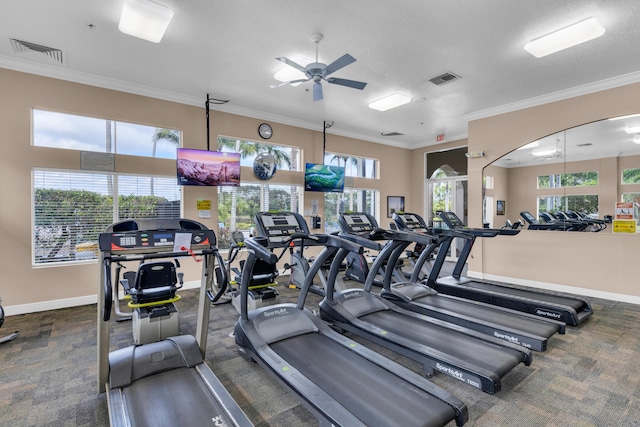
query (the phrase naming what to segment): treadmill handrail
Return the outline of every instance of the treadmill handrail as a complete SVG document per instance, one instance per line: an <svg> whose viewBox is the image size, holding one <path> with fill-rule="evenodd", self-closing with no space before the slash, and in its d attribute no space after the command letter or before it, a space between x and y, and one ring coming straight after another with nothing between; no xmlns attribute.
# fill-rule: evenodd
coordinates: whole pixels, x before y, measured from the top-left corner
<svg viewBox="0 0 640 427"><path fill-rule="evenodd" d="M247 250L253 253L260 259L268 263L273 264L277 261L277 255L268 249L263 243L268 243L268 239L265 237L253 237L245 239L245 243Z"/></svg>

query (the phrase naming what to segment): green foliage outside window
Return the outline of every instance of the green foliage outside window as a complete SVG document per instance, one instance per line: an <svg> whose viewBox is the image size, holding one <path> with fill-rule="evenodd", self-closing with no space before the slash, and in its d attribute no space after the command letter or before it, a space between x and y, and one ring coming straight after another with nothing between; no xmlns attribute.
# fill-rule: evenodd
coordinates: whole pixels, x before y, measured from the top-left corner
<svg viewBox="0 0 640 427"><path fill-rule="evenodd" d="M584 172L564 174L548 175L538 177L538 189L555 188L589 186L598 185L598 172L592 171L594 172Z"/></svg>
<svg viewBox="0 0 640 427"><path fill-rule="evenodd" d="M636 168L634 169L626 169L622 171L622 184L635 184L640 183L640 168Z"/></svg>

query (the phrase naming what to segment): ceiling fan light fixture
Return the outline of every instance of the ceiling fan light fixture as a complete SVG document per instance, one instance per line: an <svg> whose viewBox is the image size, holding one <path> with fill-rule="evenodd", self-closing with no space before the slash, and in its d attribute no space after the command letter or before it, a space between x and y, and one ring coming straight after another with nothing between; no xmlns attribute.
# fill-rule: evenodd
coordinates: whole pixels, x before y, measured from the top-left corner
<svg viewBox="0 0 640 427"><path fill-rule="evenodd" d="M628 126L624 128L624 131L628 134L636 134L640 133L640 125L635 125L631 126Z"/></svg>
<svg viewBox="0 0 640 427"><path fill-rule="evenodd" d="M369 108L380 111L384 111L401 106L410 102L411 98L407 96L397 93L395 93L388 96L373 102L368 105Z"/></svg>
<svg viewBox="0 0 640 427"><path fill-rule="evenodd" d="M524 49L537 58L540 58L599 37L605 33L605 28L594 18L592 17L544 36L525 44Z"/></svg>
<svg viewBox="0 0 640 427"><path fill-rule="evenodd" d="M285 67L274 73L273 77L277 80L284 83L296 80L303 79L306 77L303 73L291 67ZM298 82L290 84L290 85L295 87L301 84L303 82Z"/></svg>
<svg viewBox="0 0 640 427"><path fill-rule="evenodd" d="M125 0L122 11L118 27L121 32L139 38L155 43L159 43L163 37L174 14L172 10L160 4L150 0Z"/></svg>
<svg viewBox="0 0 640 427"><path fill-rule="evenodd" d="M542 148L538 150L532 151L531 155L538 157L550 156L556 154L558 151L554 148Z"/></svg>

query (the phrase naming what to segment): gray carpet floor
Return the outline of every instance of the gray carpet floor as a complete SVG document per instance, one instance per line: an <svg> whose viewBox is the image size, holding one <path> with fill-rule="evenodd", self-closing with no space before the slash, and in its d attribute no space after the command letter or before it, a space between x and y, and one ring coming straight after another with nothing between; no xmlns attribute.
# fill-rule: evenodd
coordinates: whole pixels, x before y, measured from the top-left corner
<svg viewBox="0 0 640 427"><path fill-rule="evenodd" d="M545 353L534 352L533 363L528 367L521 364L503 378L502 390L494 395L489 395L447 376L437 375L431 380L455 395L468 405L470 426L640 426L640 333L640 306L588 297L596 313L580 327L568 327L566 334L553 336ZM7 317L0 336L20 329L20 336L14 341L0 346L0 426L108 426L106 396L97 394L96 363L96 305L66 309ZM316 426L317 420L275 380L254 363L248 362L237 354L234 339L230 336L237 315L231 304L212 307L206 361L256 426ZM182 334L195 333L196 290L184 290L179 304ZM128 346L131 342L131 324L111 322L112 349ZM421 365L358 338L352 337L417 372L421 372ZM280 286L281 300L290 301L297 299L299 291ZM320 298L310 294L306 305L315 310Z"/></svg>

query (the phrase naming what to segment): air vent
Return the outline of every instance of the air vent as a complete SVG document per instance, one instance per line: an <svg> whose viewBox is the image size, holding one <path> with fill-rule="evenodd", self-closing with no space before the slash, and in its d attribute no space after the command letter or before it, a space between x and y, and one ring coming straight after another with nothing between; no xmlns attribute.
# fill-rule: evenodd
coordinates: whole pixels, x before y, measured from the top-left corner
<svg viewBox="0 0 640 427"><path fill-rule="evenodd" d="M448 72L433 78L429 80L429 81L438 86L446 84L456 80L460 79L460 77L452 73Z"/></svg>
<svg viewBox="0 0 640 427"><path fill-rule="evenodd" d="M577 144L577 147L586 147L594 145L591 143L583 143L581 144Z"/></svg>
<svg viewBox="0 0 640 427"><path fill-rule="evenodd" d="M44 58L59 64L64 64L62 50L37 44L12 38L10 39L15 53L19 55L31 55L32 58L42 59Z"/></svg>
<svg viewBox="0 0 640 427"><path fill-rule="evenodd" d="M404 134L397 132L390 132L384 133L385 132L381 133L381 136L400 136L404 135Z"/></svg>

